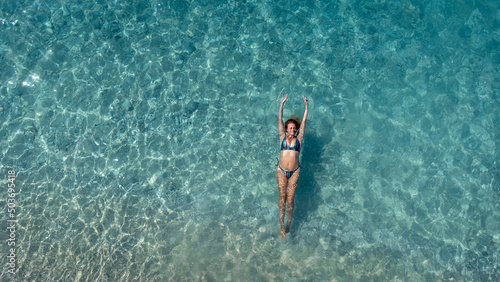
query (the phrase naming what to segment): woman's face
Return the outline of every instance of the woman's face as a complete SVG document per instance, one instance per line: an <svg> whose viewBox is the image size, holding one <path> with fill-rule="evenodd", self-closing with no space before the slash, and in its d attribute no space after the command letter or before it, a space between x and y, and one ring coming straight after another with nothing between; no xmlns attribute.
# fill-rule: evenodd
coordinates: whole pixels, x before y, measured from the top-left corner
<svg viewBox="0 0 500 282"><path fill-rule="evenodd" d="M295 123L291 122L290 122L287 127L287 133L290 135L295 136L296 131L297 133L297 128Z"/></svg>

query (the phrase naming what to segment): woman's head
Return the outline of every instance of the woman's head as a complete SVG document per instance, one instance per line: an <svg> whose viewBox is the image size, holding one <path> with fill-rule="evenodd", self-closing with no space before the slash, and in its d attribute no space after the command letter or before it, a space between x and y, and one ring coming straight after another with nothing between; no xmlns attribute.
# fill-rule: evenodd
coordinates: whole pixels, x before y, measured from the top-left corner
<svg viewBox="0 0 500 282"><path fill-rule="evenodd" d="M294 135L294 137L297 131L298 131L300 127L300 123L298 118L296 115L292 115L285 123L285 131L290 135Z"/></svg>

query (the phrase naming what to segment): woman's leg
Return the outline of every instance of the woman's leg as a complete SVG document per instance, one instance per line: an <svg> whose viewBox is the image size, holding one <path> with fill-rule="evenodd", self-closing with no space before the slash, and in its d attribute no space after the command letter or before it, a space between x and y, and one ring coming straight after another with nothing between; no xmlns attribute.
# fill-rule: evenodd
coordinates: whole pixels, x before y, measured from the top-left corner
<svg viewBox="0 0 500 282"><path fill-rule="evenodd" d="M294 209L294 198L298 182L301 168L298 168L288 180L289 187L288 188L288 192L286 196L286 205L288 213L287 223L285 231L289 233L292 218L292 214Z"/></svg>
<svg viewBox="0 0 500 282"><path fill-rule="evenodd" d="M278 168L277 167L276 176L279 192L279 204L280 214L281 234L281 238L284 239L285 237L285 231L284 220L286 204L288 180L283 172Z"/></svg>

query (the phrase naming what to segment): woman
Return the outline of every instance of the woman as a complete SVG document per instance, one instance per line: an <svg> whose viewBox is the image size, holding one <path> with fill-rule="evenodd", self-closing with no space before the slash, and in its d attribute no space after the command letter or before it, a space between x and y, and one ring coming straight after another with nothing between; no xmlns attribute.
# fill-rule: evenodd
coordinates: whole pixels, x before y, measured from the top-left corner
<svg viewBox="0 0 500 282"><path fill-rule="evenodd" d="M294 197L297 186L300 173L299 156L300 152L300 148L303 144L303 139L308 111L308 99L303 94L303 98L305 105L305 110L301 123L294 114L283 125L283 106L288 97L288 93L282 98L279 113L279 135L281 142L281 147L280 156L277 167L276 176L280 196L279 197L280 218L281 228L281 238L285 239L285 233L289 231L294 207ZM288 216L286 230L284 224L285 208L288 212Z"/></svg>

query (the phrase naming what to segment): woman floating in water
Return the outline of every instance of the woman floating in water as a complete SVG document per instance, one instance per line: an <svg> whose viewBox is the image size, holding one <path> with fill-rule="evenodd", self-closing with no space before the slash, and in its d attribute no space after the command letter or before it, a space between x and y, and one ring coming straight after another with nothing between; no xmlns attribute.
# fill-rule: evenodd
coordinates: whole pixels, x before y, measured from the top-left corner
<svg viewBox="0 0 500 282"><path fill-rule="evenodd" d="M303 98L305 105L305 110L301 123L296 115L291 116L283 125L283 106L288 97L288 93L282 98L279 113L279 135L281 142L281 147L280 156L277 167L276 176L280 196L279 197L280 218L281 228L281 238L285 239L285 233L289 231L294 207L294 198L300 173L299 157L301 144L303 146L303 139L308 111L308 99L303 94ZM286 228L284 224L285 208L288 212L288 216Z"/></svg>

